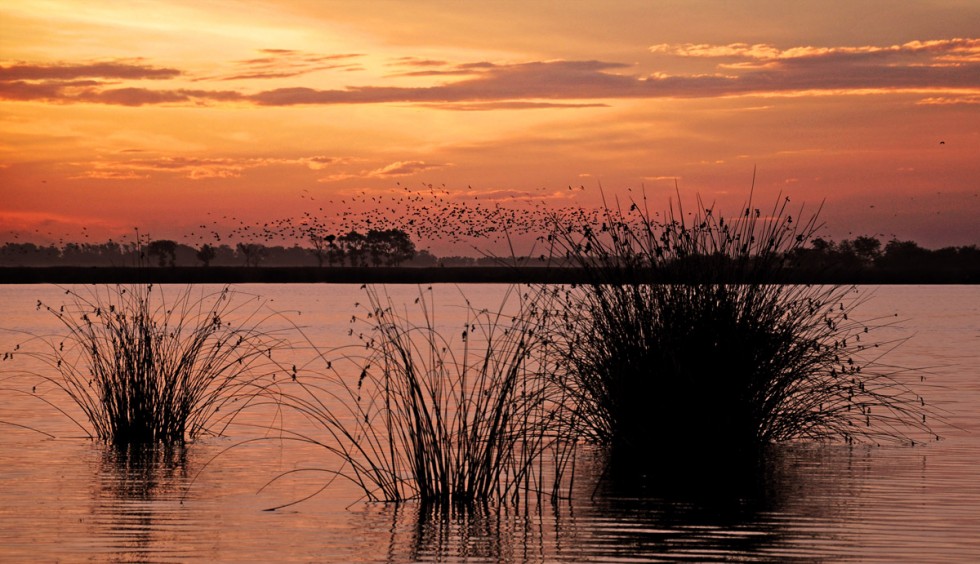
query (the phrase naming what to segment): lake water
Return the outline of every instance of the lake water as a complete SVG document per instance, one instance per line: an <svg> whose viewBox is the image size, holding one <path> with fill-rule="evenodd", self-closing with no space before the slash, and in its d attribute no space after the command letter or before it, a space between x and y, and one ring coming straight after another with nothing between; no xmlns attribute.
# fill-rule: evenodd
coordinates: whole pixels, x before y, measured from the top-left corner
<svg viewBox="0 0 980 564"><path fill-rule="evenodd" d="M894 316L894 324L877 331L879 339L909 338L885 358L890 365L926 368L922 393L932 405L947 412L947 424L936 426L944 440L917 446L786 445L776 449L768 467L746 487L729 487L723 466L699 488L626 489L602 479L587 451L578 462L573 497L568 502L435 514L411 502L399 505L362 502L360 490L338 480L307 501L274 511L265 510L316 493L330 477L322 472L297 472L268 483L285 472L306 468L329 468L332 463L320 448L275 439L275 430L255 414L230 428L226 437L204 439L150 463L128 461L88 438L63 415L30 394L30 380L10 373L23 359L0 363L0 451L0 561L123 561L127 562L228 561L326 561L351 562L458 561L661 561L980 562L980 286L890 286L862 289L873 296L858 312L866 318ZM267 285L237 287L238 291L263 296L276 310L287 311L312 341L325 348L345 344L356 302L366 302L363 290L347 285ZM58 328L52 316L34 309L38 299L57 305L65 291L52 286L0 286L0 352L11 351L30 334L46 334ZM435 286L439 322L455 331L465 315L463 294L478 308L499 306L504 286ZM420 290L414 287L388 287L393 304L411 304ZM49 400L71 413L72 406L50 394ZM272 435L271 439L241 444L245 439Z"/></svg>

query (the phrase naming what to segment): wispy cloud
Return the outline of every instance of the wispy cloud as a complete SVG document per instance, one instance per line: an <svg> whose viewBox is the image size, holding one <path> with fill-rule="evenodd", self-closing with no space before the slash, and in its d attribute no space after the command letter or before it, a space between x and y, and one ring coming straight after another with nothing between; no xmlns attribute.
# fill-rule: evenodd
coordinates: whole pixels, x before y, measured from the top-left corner
<svg viewBox="0 0 980 564"><path fill-rule="evenodd" d="M401 57L387 64L399 70L391 75L397 77L445 77L474 75L486 68L492 67L492 63L466 64L452 64L446 61L429 59L421 59L413 57Z"/></svg>
<svg viewBox="0 0 980 564"><path fill-rule="evenodd" d="M42 64L15 63L8 66L0 66L0 81L6 82L27 80L34 81L48 80L69 81L82 78L117 79L162 79L175 78L183 73L179 70L170 68L156 67L136 62L111 61L113 62Z"/></svg>
<svg viewBox="0 0 980 564"><path fill-rule="evenodd" d="M126 106L134 106L168 104L193 103L201 104L219 102L234 102L244 100L240 93L232 91L215 91L186 89L168 90L156 90L134 87L101 90L93 89L86 89L73 95L76 100L85 102Z"/></svg>
<svg viewBox="0 0 980 564"><path fill-rule="evenodd" d="M980 94L969 94L957 97L952 96L938 97L930 97L924 98L918 101L917 104L922 105L980 105Z"/></svg>
<svg viewBox="0 0 980 564"><path fill-rule="evenodd" d="M262 92L249 98L260 105L403 103L437 103L480 102L535 99L583 99L634 96L640 83L633 77L613 74L606 71L630 67L621 63L594 61L549 61L499 65L485 62L467 65L477 76L442 85L423 87L353 87L341 90L321 90L300 87L279 89Z"/></svg>
<svg viewBox="0 0 980 564"><path fill-rule="evenodd" d="M543 188L533 192L524 190L508 189L470 189L466 191L451 194L449 199L455 201L466 201L478 204L481 202L486 203L498 204L519 202L523 204L540 204L546 202L553 202L574 201L580 189L570 190L555 190L547 191Z"/></svg>
<svg viewBox="0 0 980 564"><path fill-rule="evenodd" d="M551 109L573 109L586 108L609 107L608 103L592 102L577 103L573 102L547 102L525 101L498 101L494 102L458 103L425 104L427 106L446 110L459 111L480 111L503 110Z"/></svg>
<svg viewBox="0 0 980 564"><path fill-rule="evenodd" d="M362 175L358 174L342 172L337 172L339 173L332 174L318 178L317 181L319 183L324 183L339 182L352 179L362 178Z"/></svg>
<svg viewBox="0 0 980 564"><path fill-rule="evenodd" d="M126 180L147 178L155 174L169 174L193 180L240 177L246 170L271 166L301 166L314 170L323 170L335 165L346 163L348 159L321 155L295 158L219 158L167 157L132 159L119 161L97 161L89 163L75 163L78 167L86 170L75 178L94 178L112 180Z"/></svg>
<svg viewBox="0 0 980 564"><path fill-rule="evenodd" d="M0 100L47 101L64 103L85 102L119 105L140 105L190 101L195 94L189 91L117 87L121 81L139 81L143 80L162 81L183 76L182 70L144 64L140 59L120 61L44 64L16 63L0 67ZM215 95L222 96L221 92L208 92L207 97L213 100Z"/></svg>
<svg viewBox="0 0 980 564"><path fill-rule="evenodd" d="M414 160L412 161L397 161L372 171L367 176L380 177L408 176L426 170L445 167L445 164L435 164Z"/></svg>
<svg viewBox="0 0 980 564"><path fill-rule="evenodd" d="M237 159L213 158L163 157L159 158L133 159L122 161L98 161L91 163L77 163L82 167L88 169L79 177L124 180L138 178L145 178L155 173L175 174L190 179L219 178L228 178L240 176L241 172L252 163Z"/></svg>
<svg viewBox="0 0 980 564"><path fill-rule="evenodd" d="M431 67L446 66L450 64L449 61L429 59L423 59L415 57L405 56L407 57L400 57L391 62L390 65L395 66L422 67Z"/></svg>
<svg viewBox="0 0 980 564"><path fill-rule="evenodd" d="M96 166L96 167L72 178L76 179L81 178L104 180L140 180L148 178L148 174L140 173L133 169L117 168L110 166Z"/></svg>
<svg viewBox="0 0 980 564"><path fill-rule="evenodd" d="M322 170L343 162L346 162L346 159L326 156L315 156L311 157L306 157L297 160L305 165L312 170Z"/></svg>
<svg viewBox="0 0 980 564"><path fill-rule="evenodd" d="M542 61L501 65L484 61L448 66L439 61L402 60L401 64L422 69L416 75L466 75L461 80L428 87L355 87L339 90L320 90L301 87L270 90L249 97L255 104L266 105L393 103L425 103L443 108L464 109L528 108L563 107L571 101L624 98L705 97L760 93L892 89L942 90L947 89L980 89L980 39L951 39L909 42L901 45L844 47L795 47L781 50L769 45L660 45L651 50L683 57L709 57L722 59L718 73L669 75L662 73L640 76L628 74L629 64L601 61ZM738 59L750 63L737 68Z"/></svg>
<svg viewBox="0 0 980 564"><path fill-rule="evenodd" d="M717 72L704 74L631 73L632 65L607 61L558 60L500 64L484 60L452 65L436 60L404 58L393 61L395 67L410 69L406 74L449 77L449 82L425 86L389 86L383 84L321 90L301 83L255 92L221 89L150 89L138 84L122 87L106 82L111 79L154 80L182 75L178 70L131 63L34 66L18 64L0 68L0 99L124 105L237 103L271 106L408 103L448 109L469 110L589 107L614 99L715 97L754 94L785 94L860 91L865 93L909 90L952 99L976 97L980 91L980 39L944 39L883 46L776 47L768 44L660 44L650 48L654 53L683 58L692 57L717 60ZM239 62L245 71L216 79L223 82L235 78L290 78L342 61L356 60L357 54L318 55L285 50L267 50L258 58Z"/></svg>
<svg viewBox="0 0 980 564"><path fill-rule="evenodd" d="M980 56L980 39L964 38L918 41L885 46L866 45L862 46L801 46L781 49L769 44L758 44L736 43L724 45L704 44L658 44L650 47L650 51L685 57L751 59L761 61L778 61L832 59L869 60L900 56L916 56L924 54L935 58L937 63L952 62L976 62Z"/></svg>
<svg viewBox="0 0 980 564"><path fill-rule="evenodd" d="M354 60L363 56L361 54L349 53L325 55L287 49L262 49L259 57L238 61L234 64L238 70L233 73L213 78L213 80L227 81L257 79L266 79L289 78L303 75L318 71L338 69L348 70L364 68Z"/></svg>
<svg viewBox="0 0 980 564"><path fill-rule="evenodd" d="M143 100L137 104L150 103L156 104L177 101L185 101L189 98L174 91L154 91L139 89L108 87L124 80L162 80L176 78L183 74L181 70L147 65L137 60L121 61L45 64L16 63L0 67L0 99L34 101L75 102L91 102L121 105L133 105L138 92L144 92Z"/></svg>

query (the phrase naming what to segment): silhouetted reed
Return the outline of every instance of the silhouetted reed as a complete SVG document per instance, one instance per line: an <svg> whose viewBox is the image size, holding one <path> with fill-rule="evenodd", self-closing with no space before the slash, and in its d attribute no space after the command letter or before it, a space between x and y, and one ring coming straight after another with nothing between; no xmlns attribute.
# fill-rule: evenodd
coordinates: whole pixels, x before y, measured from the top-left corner
<svg viewBox="0 0 980 564"><path fill-rule="evenodd" d="M371 288L367 288L371 331L363 336L364 357L349 355L330 362L331 369L317 379L306 375L296 381L305 393L291 393L286 402L315 422L327 437L293 436L320 445L339 456L344 465L337 473L362 488L367 500L398 501L413 499L435 504L512 503L528 496L558 495L558 485L572 448L561 434L563 403L545 372L550 346L542 329L549 313L536 296L514 296L512 290L497 311L468 309L467 321L448 335L438 325L431 295L421 291L415 301L419 310L413 316ZM336 368L345 363L357 368L347 373ZM506 311L513 301L517 302L514 314Z"/></svg>
<svg viewBox="0 0 980 564"><path fill-rule="evenodd" d="M102 440L120 447L142 444L177 445L207 433L221 434L242 410L267 392L276 372L287 373L272 357L273 352L289 345L282 335L262 329L263 324L279 314L265 310L257 298L242 299L227 287L215 292L189 287L173 296L153 284L94 286L85 290L65 290L71 300L58 308L38 301L37 308L46 310L56 317L66 332L59 336L37 337L45 343L41 351L29 353L52 369L36 376L68 395L84 414L89 427L43 396L45 385L38 386L37 396L71 417L83 430Z"/></svg>
<svg viewBox="0 0 980 564"><path fill-rule="evenodd" d="M698 201L697 209L686 215L680 204L672 204L661 219L654 219L645 200L630 204L628 211L608 206L600 224L560 222L549 239L585 272L589 283L567 292L567 317L558 330L566 344L567 388L577 412L581 432L592 441L612 447L613 459L666 468L688 460L740 455L755 456L768 443L787 440L906 441L933 436L928 422L933 410L906 385L903 372L881 365L880 358L890 343L873 343L867 334L882 320L856 321L853 310L863 299L854 288L779 284L786 257L806 243L818 227L816 213L806 218L790 215L788 197L768 210L754 208L750 200L740 212L728 217Z"/></svg>

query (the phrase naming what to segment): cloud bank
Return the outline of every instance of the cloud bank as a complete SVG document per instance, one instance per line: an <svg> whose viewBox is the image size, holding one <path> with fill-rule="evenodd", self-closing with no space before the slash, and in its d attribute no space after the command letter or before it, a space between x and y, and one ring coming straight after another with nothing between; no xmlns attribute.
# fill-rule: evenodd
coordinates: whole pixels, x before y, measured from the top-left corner
<svg viewBox="0 0 980 564"><path fill-rule="evenodd" d="M75 178L92 178L110 180L125 180L146 178L155 174L170 174L193 180L240 177L246 170L272 166L303 166L312 170L322 170L348 161L343 158L318 155L298 158L232 158L228 157L210 158L184 157L161 157L132 159L121 161L98 161L87 163L74 163L86 171Z"/></svg>
<svg viewBox="0 0 980 564"><path fill-rule="evenodd" d="M717 60L717 72L705 74L630 74L631 64L593 60L569 60L498 63L484 61L456 64L433 60L403 58L392 62L396 77L429 77L447 79L444 83L425 86L390 86L382 84L331 89L296 84L253 92L230 89L149 88L145 81L164 81L187 75L178 69L150 66L138 61L44 65L14 64L0 67L0 100L60 103L86 103L128 106L157 105L189 105L233 103L269 107L308 105L393 104L422 104L442 108L472 110L596 106L600 100L658 98L697 98L760 94L788 94L801 92L900 91L932 92L945 98L976 97L980 91L980 39L961 38L911 42L887 46L804 46L781 49L769 44L662 44L650 46L650 52L661 56ZM239 72L196 81L221 83L247 79L298 79L303 75L330 68L360 68L357 54L323 55L266 49L259 58L236 62ZM118 85L124 80L135 84Z"/></svg>

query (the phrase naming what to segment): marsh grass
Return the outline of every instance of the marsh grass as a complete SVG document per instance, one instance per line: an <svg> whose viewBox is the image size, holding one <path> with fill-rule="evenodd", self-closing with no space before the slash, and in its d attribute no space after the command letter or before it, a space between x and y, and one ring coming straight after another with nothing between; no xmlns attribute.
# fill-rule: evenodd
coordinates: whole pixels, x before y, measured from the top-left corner
<svg viewBox="0 0 980 564"><path fill-rule="evenodd" d="M589 283L566 293L567 317L558 327L559 339L565 343L566 389L573 398L581 433L595 443L610 446L614 459L664 468L685 461L757 456L769 443L794 440L890 441L910 443L935 437L929 424L936 413L908 384L919 376L884 364L881 355L897 343L873 342L869 333L886 320L856 320L855 311L865 298L849 287L780 284L786 258L807 243L819 226L816 213L805 218L790 213L788 197L766 210L754 207L751 200L739 211L729 217L700 202L691 214L673 203L663 216L651 214L645 200L631 203L628 210L607 206L601 225L557 223L550 241L585 272Z"/></svg>
<svg viewBox="0 0 980 564"><path fill-rule="evenodd" d="M282 332L262 328L272 319L284 316L265 308L259 297L238 295L226 286L217 292L191 287L172 293L150 283L65 289L66 303L57 307L38 301L37 308L55 316L63 330L60 334L32 337L42 345L26 353L48 368L34 375L39 381L31 393L72 419L85 433L118 447L155 444L178 445L206 434L221 435L243 409L272 393L276 373L289 374L272 355L290 345ZM63 392L81 410L83 417L74 416L47 395L51 390Z"/></svg>
<svg viewBox="0 0 980 564"><path fill-rule="evenodd" d="M332 369L316 379L305 377L296 383L304 393L291 393L286 403L313 421L322 434L293 437L322 446L340 457L344 466L336 473L361 487L367 500L394 502L413 499L442 506L521 502L522 497L560 496L559 486L573 447L562 434L564 403L545 372L551 346L543 329L549 314L538 296L520 295L512 288L498 310L476 309L468 305L465 324L449 329L438 325L432 295L421 289L413 306L399 306L373 288L367 288L369 307L363 318L371 327L363 336L364 356L347 354L330 363ZM351 371L336 370L342 362L356 367ZM505 311L516 301L516 312Z"/></svg>

